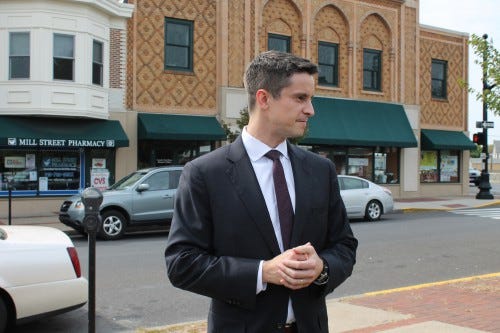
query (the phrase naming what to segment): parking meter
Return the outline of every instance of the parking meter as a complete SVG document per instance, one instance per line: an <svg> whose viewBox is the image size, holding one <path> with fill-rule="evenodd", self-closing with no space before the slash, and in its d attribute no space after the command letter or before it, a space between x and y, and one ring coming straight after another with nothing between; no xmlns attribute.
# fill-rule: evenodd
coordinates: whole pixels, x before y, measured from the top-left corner
<svg viewBox="0 0 500 333"><path fill-rule="evenodd" d="M88 306L89 310L88 317L89 321L88 332L95 333L95 271L96 235L101 223L100 214L100 206L103 200L102 193L97 189L93 187L89 187L84 190L81 195L85 210L85 216L83 220L83 226L88 235L89 249L89 285Z"/></svg>
<svg viewBox="0 0 500 333"><path fill-rule="evenodd" d="M86 231L89 235L96 234L100 225L100 217L99 212L100 206L103 200L102 193L98 189L93 187L89 187L84 190L81 195L82 199L85 209L85 216L83 221L83 225Z"/></svg>

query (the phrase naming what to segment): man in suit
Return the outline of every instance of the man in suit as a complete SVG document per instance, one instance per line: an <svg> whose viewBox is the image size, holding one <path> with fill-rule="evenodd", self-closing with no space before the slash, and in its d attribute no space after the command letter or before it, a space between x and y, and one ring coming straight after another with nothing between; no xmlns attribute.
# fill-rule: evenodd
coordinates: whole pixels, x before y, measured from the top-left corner
<svg viewBox="0 0 500 333"><path fill-rule="evenodd" d="M249 122L239 137L232 143L185 164L177 192L173 219L165 253L168 277L174 286L212 298L208 319L208 332L250 333L295 332L305 333L328 332L328 321L325 297L350 276L355 262L357 242L351 230L340 194L335 167L331 161L289 143L287 139L304 135L308 119L315 114L312 104L317 66L308 60L286 53L269 51L256 56L245 72L245 84L249 101ZM283 181L276 183L274 171L282 168ZM276 155L272 160L267 154L272 149ZM288 213L282 207L284 201L288 201ZM288 193L283 196L283 182Z"/></svg>

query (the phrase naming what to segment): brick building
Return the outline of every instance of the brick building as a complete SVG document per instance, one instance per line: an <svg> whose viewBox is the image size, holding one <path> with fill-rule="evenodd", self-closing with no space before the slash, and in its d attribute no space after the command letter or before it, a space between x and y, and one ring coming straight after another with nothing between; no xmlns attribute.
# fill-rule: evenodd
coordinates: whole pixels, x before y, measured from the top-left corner
<svg viewBox="0 0 500 333"><path fill-rule="evenodd" d="M137 157L139 166L183 162L222 144L218 122L228 124L236 131L236 121L246 104L242 78L246 66L256 54L269 49L279 49L309 58L321 66L314 102L316 114L310 121L309 133L299 144L334 160L338 173L358 175L390 187L395 197L413 197L431 194L463 194L468 192L468 150L475 147L467 137L467 92L459 86L458 79L467 79L468 65L468 34L419 25L418 1L388 0L345 0L323 1L289 0L181 1L131 1L135 6L134 14L128 25L127 116L132 128L138 128L137 138L128 137L137 144L137 152L131 143L131 158Z"/></svg>

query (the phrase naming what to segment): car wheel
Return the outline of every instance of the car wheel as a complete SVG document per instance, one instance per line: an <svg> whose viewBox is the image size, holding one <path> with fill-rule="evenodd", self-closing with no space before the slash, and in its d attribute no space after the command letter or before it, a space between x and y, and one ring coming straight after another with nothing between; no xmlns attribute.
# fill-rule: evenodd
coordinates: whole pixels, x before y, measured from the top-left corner
<svg viewBox="0 0 500 333"><path fill-rule="evenodd" d="M365 219L369 221L374 221L379 220L382 214L383 209L381 203L376 200L372 200L367 204L365 212Z"/></svg>
<svg viewBox="0 0 500 333"><path fill-rule="evenodd" d="M8 315L7 311L7 307L2 297L0 297L0 333L2 333L6 331L7 323L7 319Z"/></svg>
<svg viewBox="0 0 500 333"><path fill-rule="evenodd" d="M127 223L126 219L123 214L118 211L114 210L105 211L102 215L102 221L99 233L100 238L108 240L113 240L118 239L122 237L125 231Z"/></svg>

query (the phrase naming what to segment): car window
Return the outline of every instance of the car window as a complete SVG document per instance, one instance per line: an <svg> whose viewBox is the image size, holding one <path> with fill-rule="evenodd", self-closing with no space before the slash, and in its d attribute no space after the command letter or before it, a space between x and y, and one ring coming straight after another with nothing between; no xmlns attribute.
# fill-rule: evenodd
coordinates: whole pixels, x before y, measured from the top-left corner
<svg viewBox="0 0 500 333"><path fill-rule="evenodd" d="M364 188L368 188L368 184L367 182L360 179L350 178L342 178L342 189L345 190L360 189Z"/></svg>
<svg viewBox="0 0 500 333"><path fill-rule="evenodd" d="M182 171L183 170L172 170L174 171L170 171L169 182L169 189L177 189Z"/></svg>
<svg viewBox="0 0 500 333"><path fill-rule="evenodd" d="M149 190L165 190L170 188L169 185L169 172L167 171L162 171L154 174L149 177L142 182L149 185Z"/></svg>
<svg viewBox="0 0 500 333"><path fill-rule="evenodd" d="M109 188L111 190L123 190L128 188L132 186L141 178L145 175L145 172L134 172L121 179Z"/></svg>

